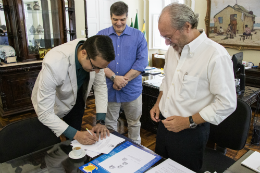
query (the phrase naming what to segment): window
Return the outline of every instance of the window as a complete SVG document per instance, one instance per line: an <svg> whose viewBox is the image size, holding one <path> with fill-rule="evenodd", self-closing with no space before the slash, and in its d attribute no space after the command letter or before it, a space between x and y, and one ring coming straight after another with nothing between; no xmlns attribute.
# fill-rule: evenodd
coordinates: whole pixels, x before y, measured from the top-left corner
<svg viewBox="0 0 260 173"><path fill-rule="evenodd" d="M160 49L167 50L169 46L166 46L165 41L160 35L160 33L158 29L158 22L159 16L163 8L169 4L175 2L180 3L184 3L189 6L194 10L195 6L195 0L149 0L149 49Z"/></svg>
<svg viewBox="0 0 260 173"><path fill-rule="evenodd" d="M218 17L218 20L220 24L223 24L223 17Z"/></svg>

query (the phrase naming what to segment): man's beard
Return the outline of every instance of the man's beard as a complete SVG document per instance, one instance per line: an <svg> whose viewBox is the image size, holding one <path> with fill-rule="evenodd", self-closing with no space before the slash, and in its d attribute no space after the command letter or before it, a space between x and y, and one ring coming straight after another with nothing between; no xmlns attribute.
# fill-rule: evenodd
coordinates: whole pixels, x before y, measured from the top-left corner
<svg viewBox="0 0 260 173"><path fill-rule="evenodd" d="M182 47L176 44L172 43L169 45L172 46L174 50L175 50L179 53L181 53L184 46Z"/></svg>
<svg viewBox="0 0 260 173"><path fill-rule="evenodd" d="M188 43L187 38L187 37L183 35L183 36L182 40L181 38L178 44L171 43L170 46L171 46L179 53L181 53L185 45Z"/></svg>

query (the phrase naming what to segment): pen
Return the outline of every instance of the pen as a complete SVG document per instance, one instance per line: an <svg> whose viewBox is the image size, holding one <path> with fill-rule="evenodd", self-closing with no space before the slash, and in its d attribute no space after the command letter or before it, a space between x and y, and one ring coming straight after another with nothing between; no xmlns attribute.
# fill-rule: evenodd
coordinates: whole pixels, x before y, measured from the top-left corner
<svg viewBox="0 0 260 173"><path fill-rule="evenodd" d="M183 77L183 82L184 80L185 75L188 75L188 72L186 72Z"/></svg>
<svg viewBox="0 0 260 173"><path fill-rule="evenodd" d="M88 131L93 137L93 135L88 129L88 128L85 129Z"/></svg>

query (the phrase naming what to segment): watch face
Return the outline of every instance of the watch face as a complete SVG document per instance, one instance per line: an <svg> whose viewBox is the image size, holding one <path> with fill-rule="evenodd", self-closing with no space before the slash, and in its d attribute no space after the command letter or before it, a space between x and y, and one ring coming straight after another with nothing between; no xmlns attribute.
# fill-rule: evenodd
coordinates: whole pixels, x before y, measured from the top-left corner
<svg viewBox="0 0 260 173"><path fill-rule="evenodd" d="M193 123L191 125L190 123L190 128L196 128L197 124Z"/></svg>
<svg viewBox="0 0 260 173"><path fill-rule="evenodd" d="M113 82L115 78L115 77L116 76L111 76L110 80L111 79Z"/></svg>
<svg viewBox="0 0 260 173"><path fill-rule="evenodd" d="M103 120L99 120L95 123L97 124L100 123L98 124L105 125L105 121Z"/></svg>

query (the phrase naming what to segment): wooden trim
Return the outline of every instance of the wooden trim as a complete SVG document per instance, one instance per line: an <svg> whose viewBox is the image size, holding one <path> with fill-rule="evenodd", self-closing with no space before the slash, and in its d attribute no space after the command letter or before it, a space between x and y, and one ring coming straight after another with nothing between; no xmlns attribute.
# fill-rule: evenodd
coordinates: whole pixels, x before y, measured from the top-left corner
<svg viewBox="0 0 260 173"><path fill-rule="evenodd" d="M87 0L84 0L84 4L85 16L85 30L86 38L88 38L88 29L87 16Z"/></svg>
<svg viewBox="0 0 260 173"><path fill-rule="evenodd" d="M70 27L69 25L70 36L70 40L73 40L77 38L76 33L76 25L75 10L75 4L74 0L68 0L68 4L69 18L69 23Z"/></svg>
<svg viewBox="0 0 260 173"><path fill-rule="evenodd" d="M6 26L8 35L8 39L9 45L13 47L14 48L15 48L14 43L13 28L11 24L10 9L8 4L8 0L3 0L3 5L5 17Z"/></svg>
<svg viewBox="0 0 260 173"><path fill-rule="evenodd" d="M211 0L207 0L207 10L205 19L206 29L206 33L208 37L209 35L209 30L210 22L210 18L211 4Z"/></svg>
<svg viewBox="0 0 260 173"><path fill-rule="evenodd" d="M66 16L65 1L63 0L61 1L61 5L60 5L62 10L59 12L63 13L59 15L61 16L65 16L63 17L63 21L61 25L59 25L63 27L60 27L60 33L64 33L62 34L61 34L63 38L63 43L67 42L67 31L66 20Z"/></svg>

